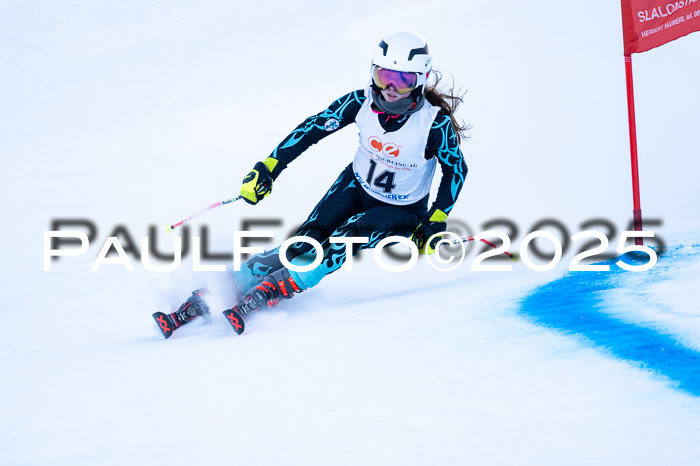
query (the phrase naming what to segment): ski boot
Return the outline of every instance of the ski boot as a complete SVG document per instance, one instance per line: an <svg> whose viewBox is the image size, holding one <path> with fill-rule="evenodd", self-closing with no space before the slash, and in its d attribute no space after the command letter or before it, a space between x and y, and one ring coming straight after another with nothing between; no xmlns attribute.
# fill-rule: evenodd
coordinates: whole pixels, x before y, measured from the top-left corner
<svg viewBox="0 0 700 466"><path fill-rule="evenodd" d="M160 312L153 313L153 317L166 339L170 337L174 330L193 320L199 316L203 316L206 322L210 322L211 318L209 308L202 296L208 293L207 289L195 290L190 297L173 313L167 314Z"/></svg>
<svg viewBox="0 0 700 466"><path fill-rule="evenodd" d="M253 287L230 309L223 312L236 333L241 335L245 328L245 323L242 316L265 308L271 308L277 305L281 299L291 299L295 294L303 291L303 289L297 285L286 268L282 268L265 277L259 284Z"/></svg>

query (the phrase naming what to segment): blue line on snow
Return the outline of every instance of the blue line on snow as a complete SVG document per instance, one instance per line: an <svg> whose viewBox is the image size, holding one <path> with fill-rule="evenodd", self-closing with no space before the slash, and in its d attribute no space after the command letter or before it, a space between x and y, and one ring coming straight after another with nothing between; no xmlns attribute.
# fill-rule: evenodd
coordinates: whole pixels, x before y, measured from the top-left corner
<svg viewBox="0 0 700 466"><path fill-rule="evenodd" d="M603 291L620 287L617 283L621 274L637 273L625 271L614 265L617 259L603 263L611 265L611 272L571 272L559 279L540 287L522 301L520 311L541 325L584 336L594 345L603 347L618 358L636 362L671 379L676 387L696 396L700 396L700 353L684 346L673 338L651 329L621 321L600 310L605 306ZM631 265L635 261L626 255L622 259ZM663 256L663 260L672 260L667 256ZM661 258L655 267L661 263Z"/></svg>

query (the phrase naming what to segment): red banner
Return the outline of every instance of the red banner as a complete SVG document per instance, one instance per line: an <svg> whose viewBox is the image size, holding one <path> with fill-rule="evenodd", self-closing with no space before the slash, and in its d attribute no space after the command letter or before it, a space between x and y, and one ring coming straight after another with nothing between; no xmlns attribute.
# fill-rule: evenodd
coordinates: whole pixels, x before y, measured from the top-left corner
<svg viewBox="0 0 700 466"><path fill-rule="evenodd" d="M622 0L622 14L624 38L624 51L625 55L642 52L649 50L696 31L700 31L700 0Z"/></svg>

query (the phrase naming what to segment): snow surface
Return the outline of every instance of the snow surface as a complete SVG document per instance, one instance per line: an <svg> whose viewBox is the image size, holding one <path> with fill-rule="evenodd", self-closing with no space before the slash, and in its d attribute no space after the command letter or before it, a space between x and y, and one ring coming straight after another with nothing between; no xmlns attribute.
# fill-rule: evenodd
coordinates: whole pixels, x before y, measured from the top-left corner
<svg viewBox="0 0 700 466"><path fill-rule="evenodd" d="M164 226L236 193L242 176L302 120L345 93L366 85L371 53L381 35L399 29L416 29L430 41L436 67L469 92L459 115L474 126L463 147L471 172L452 218L466 223L475 233L492 218L509 218L519 227L511 251L538 220L556 217L574 234L590 218L610 219L619 232L627 226L631 211L625 90L619 3L599 1L567 5L557 2L296 2L160 1L103 3L71 0L58 3L25 2L0 4L0 149L3 226L1 230L2 336L0 340L0 464L336 464L695 464L700 453L700 394L681 383L699 381L700 367L690 365L700 350L698 242L699 205L697 123L700 94L689 89L700 77L700 34L634 57L643 213L663 222L655 231L671 248L648 274L610 274L610 286L586 312L665 338L691 356L669 362L685 365L682 374L622 356L623 337L608 345L590 336L602 329L555 325L550 308L532 309L525 305L560 280L579 280L581 292L572 286L572 312L583 312L589 282L566 272L573 248L553 271L537 274L516 261L513 272L470 272L469 261L451 273L437 273L423 260L408 273L384 273L366 253L351 272L339 271L308 292L249 319L247 333L236 337L218 312L230 305L231 293L222 274L193 272L190 255L174 273L158 273L110 264L88 271L105 239L120 225L137 241L155 224L161 251L173 248ZM231 252L232 234L244 219L280 219L277 241L301 222L355 152L356 132L348 128L310 149L282 175L270 197L256 207L238 203L212 211L190 226L194 237L207 225L211 252ZM51 272L43 272L43 234L55 219L90 219L98 229L87 255L54 260ZM194 322L163 341L149 314L170 309L206 283L218 292L209 301L215 312L211 325Z"/></svg>

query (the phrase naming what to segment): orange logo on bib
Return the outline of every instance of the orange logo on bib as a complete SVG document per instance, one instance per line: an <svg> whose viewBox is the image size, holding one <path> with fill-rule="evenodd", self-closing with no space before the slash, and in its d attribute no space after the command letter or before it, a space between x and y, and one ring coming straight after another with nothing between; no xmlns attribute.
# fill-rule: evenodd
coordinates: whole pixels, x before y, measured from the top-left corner
<svg viewBox="0 0 700 466"><path fill-rule="evenodd" d="M399 146L394 143L383 143L377 136L373 136L368 139L369 145L371 149L377 152L382 152L384 155L392 157L398 157L399 153Z"/></svg>

